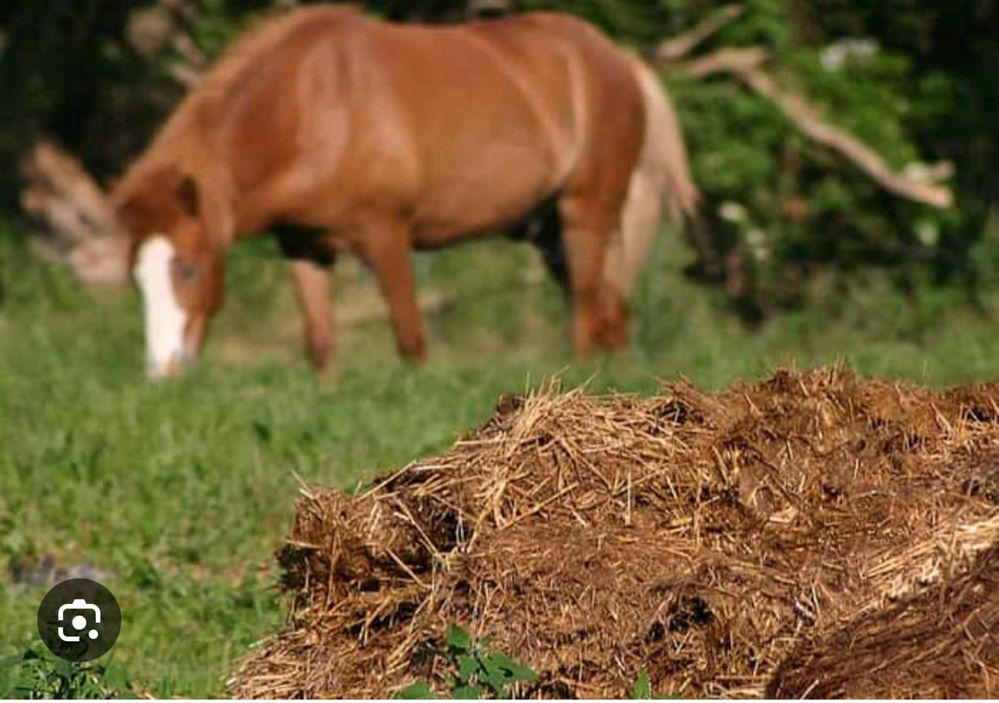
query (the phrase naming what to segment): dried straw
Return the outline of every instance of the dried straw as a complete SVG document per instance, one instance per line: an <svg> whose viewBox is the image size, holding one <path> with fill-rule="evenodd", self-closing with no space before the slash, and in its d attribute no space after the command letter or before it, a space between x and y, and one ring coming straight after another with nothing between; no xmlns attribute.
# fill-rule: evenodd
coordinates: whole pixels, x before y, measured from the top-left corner
<svg viewBox="0 0 999 703"><path fill-rule="evenodd" d="M443 692L448 668L437 652L448 625L458 623L539 672L539 680L517 692L530 697L622 697L644 668L657 691L710 697L762 695L781 662L808 642L818 642L850 623L865 622L964 574L999 537L999 384L940 393L876 380L863 380L842 369L823 369L800 375L782 371L768 381L709 396L686 384L670 385L655 397L597 396L548 388L527 397L503 397L490 421L443 455L410 464L359 496L312 488L300 499L295 527L279 558L294 603L286 631L261 645L242 662L230 685L239 697L376 697L390 694L419 678L428 678Z"/></svg>
<svg viewBox="0 0 999 703"><path fill-rule="evenodd" d="M967 698L994 699L999 693L999 547L993 547L981 555L970 572L956 578L941 581L925 592L892 605L874 615L857 618L831 635L804 643L782 664L768 687L768 694L774 697L869 698Z"/></svg>

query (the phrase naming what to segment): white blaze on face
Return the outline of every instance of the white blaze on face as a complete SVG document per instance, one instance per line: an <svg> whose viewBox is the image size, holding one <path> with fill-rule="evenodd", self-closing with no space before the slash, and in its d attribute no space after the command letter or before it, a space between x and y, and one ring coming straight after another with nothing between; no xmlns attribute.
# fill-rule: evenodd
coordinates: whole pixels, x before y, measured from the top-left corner
<svg viewBox="0 0 999 703"><path fill-rule="evenodd" d="M184 338L187 316L178 301L172 284L171 263L175 255L174 247L163 235L154 235L146 240L139 249L134 270L134 275L142 293L144 304L144 316L147 351L147 374L152 378L161 378L169 374L175 365L184 359Z"/></svg>

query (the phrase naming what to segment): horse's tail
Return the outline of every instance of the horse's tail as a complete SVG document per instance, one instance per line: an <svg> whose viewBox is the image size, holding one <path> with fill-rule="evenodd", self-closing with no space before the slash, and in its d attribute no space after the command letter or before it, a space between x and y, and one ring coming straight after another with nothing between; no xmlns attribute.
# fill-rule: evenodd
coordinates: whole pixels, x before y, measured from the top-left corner
<svg viewBox="0 0 999 703"><path fill-rule="evenodd" d="M629 190L623 211L621 228L608 249L605 270L606 277L625 297L632 291L655 237L661 226L664 205L672 221L679 224L696 217L700 194L691 176L687 152L678 118L659 79L648 65L638 57L628 54L644 98L646 125L644 143L630 181Z"/></svg>

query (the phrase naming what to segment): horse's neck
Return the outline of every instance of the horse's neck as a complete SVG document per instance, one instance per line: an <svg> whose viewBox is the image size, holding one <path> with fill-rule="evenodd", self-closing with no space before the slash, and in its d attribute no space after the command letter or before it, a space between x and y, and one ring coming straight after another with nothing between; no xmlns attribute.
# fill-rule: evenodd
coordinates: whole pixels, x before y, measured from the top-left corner
<svg viewBox="0 0 999 703"><path fill-rule="evenodd" d="M211 238L222 248L227 248L235 238L235 208L236 196L232 187L232 177L227 173L209 173L202 177L203 199L203 216ZM209 171L219 170L215 167ZM217 164L223 163L218 159Z"/></svg>
<svg viewBox="0 0 999 703"><path fill-rule="evenodd" d="M235 180L217 146L216 123L201 105L189 105L187 114L175 124L170 124L152 150L161 152L160 158L173 162L182 172L195 180L199 189L199 200L203 210L202 215L210 238L220 246L227 247L234 238L234 208L237 198L235 190Z"/></svg>

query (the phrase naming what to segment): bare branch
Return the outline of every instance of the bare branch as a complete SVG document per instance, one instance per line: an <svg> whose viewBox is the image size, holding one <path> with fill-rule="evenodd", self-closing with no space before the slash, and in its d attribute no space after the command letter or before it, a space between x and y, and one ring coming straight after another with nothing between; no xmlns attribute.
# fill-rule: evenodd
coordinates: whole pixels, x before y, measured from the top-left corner
<svg viewBox="0 0 999 703"><path fill-rule="evenodd" d="M45 223L48 227L49 241L40 243L39 249L69 265L80 280L88 284L120 284L128 280L125 251L126 239L119 227L108 198L78 160L47 141L41 139L22 160L21 171L27 185L20 197L25 211Z"/></svg>
<svg viewBox="0 0 999 703"><path fill-rule="evenodd" d="M46 140L40 140L27 155L22 163L22 173L31 184L27 193L34 193L35 202L46 203L52 198L61 195L73 203L79 215L89 228L106 233L112 232L115 228L115 222L111 207L104 193L76 159Z"/></svg>
<svg viewBox="0 0 999 703"><path fill-rule="evenodd" d="M171 67L169 71L171 78L179 85L185 88L190 89L197 85L201 78L201 74L199 70L185 63L177 63Z"/></svg>
<svg viewBox="0 0 999 703"><path fill-rule="evenodd" d="M208 59L189 34L189 25L197 19L197 12L192 5L182 0L161 0L158 4L133 10L129 16L126 29L126 35L129 45L147 60L152 60L169 47L178 55L169 70L171 77L179 84L186 88L192 87L198 82L201 73L208 64Z"/></svg>
<svg viewBox="0 0 999 703"><path fill-rule="evenodd" d="M772 100L802 133L816 142L839 153L886 190L898 196L940 208L950 208L953 203L953 195L950 189L932 183L932 177L948 173L948 167L937 168L936 173L922 174L918 177L905 173L895 173L873 149L852 135L830 124L820 117L818 110L803 97L780 88L759 66L769 57L766 51L757 47L742 49L725 49L687 63L683 69L692 76L701 77L722 73L733 76L756 93Z"/></svg>
<svg viewBox="0 0 999 703"><path fill-rule="evenodd" d="M197 46L192 37L184 33L176 33L172 39L171 45L183 59L193 67L202 68L207 65L208 60L203 51Z"/></svg>
<svg viewBox="0 0 999 703"><path fill-rule="evenodd" d="M465 12L467 17L472 18L503 14L513 11L514 7L513 0L467 0Z"/></svg>
<svg viewBox="0 0 999 703"><path fill-rule="evenodd" d="M696 78L702 78L719 73L726 73L738 75L756 69L770 58L770 54L766 49L759 47L749 47L745 48L724 48L705 56L694 59L682 65L684 72Z"/></svg>
<svg viewBox="0 0 999 703"><path fill-rule="evenodd" d="M695 48L709 37L719 31L733 21L744 14L745 8L741 5L728 5L708 17L690 31L660 42L655 51L655 56L658 61L667 62L676 61L686 56Z"/></svg>

